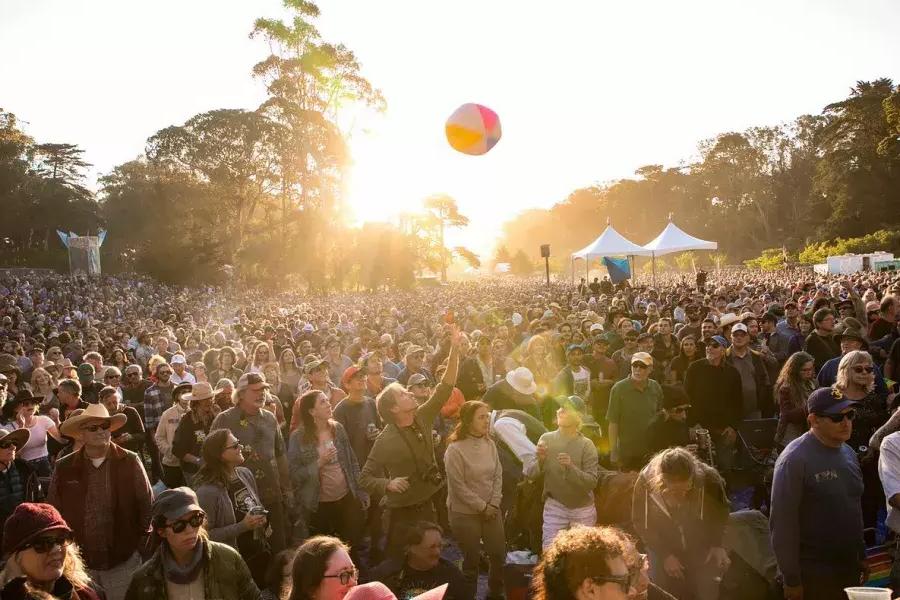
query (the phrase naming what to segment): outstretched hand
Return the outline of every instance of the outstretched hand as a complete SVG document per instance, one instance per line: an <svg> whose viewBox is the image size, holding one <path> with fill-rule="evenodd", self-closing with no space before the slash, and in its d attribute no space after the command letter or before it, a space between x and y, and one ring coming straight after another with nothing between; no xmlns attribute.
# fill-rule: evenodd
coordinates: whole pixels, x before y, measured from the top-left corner
<svg viewBox="0 0 900 600"><path fill-rule="evenodd" d="M454 348L458 348L461 338L461 332L459 326L454 323L448 325L449 329L451 345Z"/></svg>

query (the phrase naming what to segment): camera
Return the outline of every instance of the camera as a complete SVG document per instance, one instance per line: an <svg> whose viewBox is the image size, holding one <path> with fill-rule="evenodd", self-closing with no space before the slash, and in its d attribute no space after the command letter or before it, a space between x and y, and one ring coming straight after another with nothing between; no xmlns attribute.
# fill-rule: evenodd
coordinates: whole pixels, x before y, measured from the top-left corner
<svg viewBox="0 0 900 600"><path fill-rule="evenodd" d="M443 478L441 474L436 465L429 465L426 471L421 475L421 479L426 482L436 486L440 486L443 485Z"/></svg>

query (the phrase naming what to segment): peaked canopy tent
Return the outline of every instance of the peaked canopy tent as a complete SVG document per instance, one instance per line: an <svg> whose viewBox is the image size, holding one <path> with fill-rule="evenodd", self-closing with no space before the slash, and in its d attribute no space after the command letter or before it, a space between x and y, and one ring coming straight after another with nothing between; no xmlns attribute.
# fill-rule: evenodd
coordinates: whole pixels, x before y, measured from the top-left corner
<svg viewBox="0 0 900 600"><path fill-rule="evenodd" d="M652 251L633 243L615 230L611 225L607 224L606 230L590 244L576 252L572 253L572 267L573 281L575 269L574 260L583 259L586 265L586 275L589 271L589 261L593 258L620 256L632 257L637 256L652 256Z"/></svg>
<svg viewBox="0 0 900 600"><path fill-rule="evenodd" d="M655 239L644 245L644 249L651 252L653 268L653 283L655 288L656 282L655 258L662 255L693 250L717 250L717 242L703 240L690 235L685 232L673 223L670 215L670 220L665 228Z"/></svg>

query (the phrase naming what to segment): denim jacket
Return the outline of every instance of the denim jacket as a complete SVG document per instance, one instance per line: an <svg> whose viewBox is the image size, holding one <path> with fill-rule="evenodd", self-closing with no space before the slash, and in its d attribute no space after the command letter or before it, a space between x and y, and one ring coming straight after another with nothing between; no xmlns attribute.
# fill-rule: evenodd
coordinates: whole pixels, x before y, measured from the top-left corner
<svg viewBox="0 0 900 600"><path fill-rule="evenodd" d="M318 451L316 443L308 443L303 439L304 428L302 424L290 435L288 454L288 460L291 479L297 496L296 500L300 509L307 515L317 511L319 500L319 481ZM332 421L338 460L351 493L358 501L369 497L359 484L360 468L345 429L338 421Z"/></svg>

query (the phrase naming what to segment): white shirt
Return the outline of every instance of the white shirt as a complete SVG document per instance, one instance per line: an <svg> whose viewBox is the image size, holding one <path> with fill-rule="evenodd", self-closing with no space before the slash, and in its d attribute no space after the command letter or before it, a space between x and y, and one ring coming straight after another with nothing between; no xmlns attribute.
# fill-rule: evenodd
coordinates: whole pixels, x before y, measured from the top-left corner
<svg viewBox="0 0 900 600"><path fill-rule="evenodd" d="M192 374L186 370L182 376L179 376L174 370L169 380L176 386L184 383L196 384L196 380L193 374Z"/></svg>
<svg viewBox="0 0 900 600"><path fill-rule="evenodd" d="M895 432L885 437L881 445L878 466L879 475L887 501L887 516L886 523L895 533L900 533L900 510L892 507L889 501L892 496L900 493L900 432Z"/></svg>
<svg viewBox="0 0 900 600"><path fill-rule="evenodd" d="M537 460L536 445L527 437L525 424L512 417L500 417L493 423L492 428L494 435L503 441L507 446L523 464L523 472L528 473L532 471Z"/></svg>

